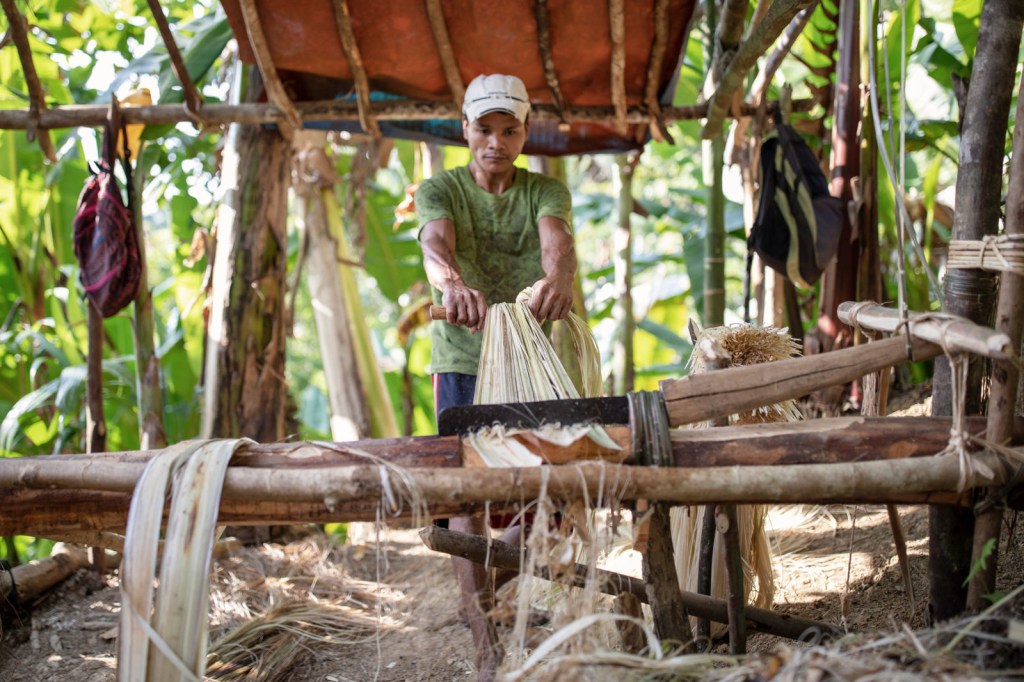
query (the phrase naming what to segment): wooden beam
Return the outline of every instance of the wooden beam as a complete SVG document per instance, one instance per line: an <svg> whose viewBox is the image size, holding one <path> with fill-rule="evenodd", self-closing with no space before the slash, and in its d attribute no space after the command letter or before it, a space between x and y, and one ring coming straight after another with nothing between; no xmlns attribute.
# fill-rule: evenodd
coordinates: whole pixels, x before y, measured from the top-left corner
<svg viewBox="0 0 1024 682"><path fill-rule="evenodd" d="M625 135L627 131L627 124L626 117L627 105L625 79L625 37L624 0L608 0L611 50L610 71L610 94L614 112L613 122L616 132L620 135Z"/></svg>
<svg viewBox="0 0 1024 682"><path fill-rule="evenodd" d="M925 313L911 312L908 316L908 332L914 338L944 346L951 353L966 351L994 359L1005 360L1016 355L1011 337L1007 334L960 317L938 313ZM850 326L885 332L896 332L903 324L898 310L871 303L842 302L838 307L839 319Z"/></svg>
<svg viewBox="0 0 1024 682"><path fill-rule="evenodd" d="M702 133L703 139L712 139L721 133L724 119L732 101L733 95L742 85L747 72L761 55L771 46L797 13L810 4L813 0L775 0L762 21L741 44L709 100L708 115Z"/></svg>
<svg viewBox="0 0 1024 682"><path fill-rule="evenodd" d="M258 67L263 78L268 98L282 113L282 119L276 122L285 137L290 139L291 131L302 127L302 119L299 112L286 92L273 61L254 0L238 0L245 25Z"/></svg>
<svg viewBox="0 0 1024 682"><path fill-rule="evenodd" d="M465 86L454 52L440 0L426 0L426 8L433 37L447 82L452 95L456 110L461 112L465 93Z"/></svg>
<svg viewBox="0 0 1024 682"><path fill-rule="evenodd" d="M223 125L231 123L256 124L271 124L285 121L286 115L276 104L258 103L229 104L209 103L203 106L203 119L210 125ZM372 110L376 120L415 121L460 119L462 114L452 103L407 100L398 102L373 103ZM39 129L51 129L103 126L110 108L106 105L66 105L39 111ZM312 122L358 120L358 107L354 103L335 100L320 100L293 103L303 121ZM160 125L194 120L178 105L160 105L124 107L122 114L126 124ZM569 122L605 123L615 115L612 107L567 107L563 113ZM707 110L706 104L664 108L662 114L666 122L705 118ZM24 129L30 124L30 109L0 110L0 129ZM559 120L558 112L551 105L533 104L531 115L532 120ZM652 118L644 107L629 107L626 113L627 124L647 124ZM810 111L818 104L812 99L794 100L792 111ZM738 113L743 116L752 116L759 110L755 105L743 104ZM773 102L766 108L769 113L777 109L777 103Z"/></svg>
<svg viewBox="0 0 1024 682"><path fill-rule="evenodd" d="M675 143L662 118L661 106L658 96L658 86L667 48L669 20L668 15L669 0L655 0L654 17L654 40L652 44L645 85L644 103L651 117L649 128L654 139L671 144Z"/></svg>
<svg viewBox="0 0 1024 682"><path fill-rule="evenodd" d="M8 34L15 44L29 93L29 107L27 119L24 125L18 127L26 130L29 141L33 141L37 135L40 146L47 159L52 163L57 163L57 155L47 128L38 124L40 117L47 110L44 92L36 71L28 39L27 20L18 10L13 0L0 0L2 6L8 20Z"/></svg>
<svg viewBox="0 0 1024 682"><path fill-rule="evenodd" d="M850 382L867 374L907 360L907 345L903 338L891 338L869 344L816 355L789 359L758 365L723 369L717 372L660 382L672 427L703 421L799 397L820 389ZM911 344L914 360L922 360L934 357L942 351L937 345L915 340Z"/></svg>
<svg viewBox="0 0 1024 682"><path fill-rule="evenodd" d="M178 47L175 41L166 17L158 0L147 0L150 9L170 58L172 68L182 87L184 100L186 107L198 120L200 110L203 104L202 97L192 80L185 65Z"/></svg>
<svg viewBox="0 0 1024 682"><path fill-rule="evenodd" d="M546 82L551 92L554 108L560 120L559 125L559 130L568 130L570 125L564 116L564 103L550 45L550 31L547 0L534 0L535 19L537 24L537 36L539 52L543 64Z"/></svg>
<svg viewBox="0 0 1024 682"><path fill-rule="evenodd" d="M335 0L332 4L338 35L347 61L351 70L356 90L358 111L360 124L366 132L379 139L382 135L379 126L372 113L369 80L352 26L350 11L347 0Z"/></svg>

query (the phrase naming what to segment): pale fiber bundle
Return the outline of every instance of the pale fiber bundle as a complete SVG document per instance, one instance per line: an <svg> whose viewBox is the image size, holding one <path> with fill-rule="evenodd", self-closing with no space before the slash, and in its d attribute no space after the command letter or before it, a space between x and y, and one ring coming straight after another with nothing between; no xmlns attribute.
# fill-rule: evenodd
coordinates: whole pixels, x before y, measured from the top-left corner
<svg viewBox="0 0 1024 682"><path fill-rule="evenodd" d="M528 288L519 294L515 303L498 303L489 307L484 327L474 404L512 403L581 398L580 392L565 370L548 338L527 305L532 291ZM544 460L522 443L510 437L520 432L497 426L485 428L467 436L485 464L491 467L539 466ZM564 321L554 323L567 325L579 362L583 396L594 397L601 394L600 353L587 323L571 312ZM563 445L587 436L600 447L609 450L620 450L599 424L568 428L549 427L532 431L536 438Z"/></svg>
<svg viewBox="0 0 1024 682"><path fill-rule="evenodd" d="M569 377L544 331L527 306L532 290L528 288L519 294L515 303L498 303L489 307L483 331L482 346L474 404L485 404L581 398L598 396L601 392L600 353L587 323L571 311L565 321L554 323L567 325L580 364L582 384L578 389Z"/></svg>
<svg viewBox="0 0 1024 682"><path fill-rule="evenodd" d="M730 367L747 366L789 358L799 354L799 347L785 329L760 328L749 325L735 325L701 330L691 360L691 374L706 373L706 361L700 349L702 339L712 339L729 354L723 365ZM737 505L737 512L741 555L743 560L745 600L757 607L770 608L774 595L774 582L771 560L771 550L765 527L768 506L764 505ZM681 589L696 593L699 558L698 549L706 506L673 508L671 514L676 569ZM789 400L729 417L732 424L748 424L799 420L801 416L793 400ZM711 595L720 598L728 597L724 544L718 538L713 549ZM725 631L725 625L713 624L712 635L716 637ZM700 423L691 428L708 428L710 424Z"/></svg>

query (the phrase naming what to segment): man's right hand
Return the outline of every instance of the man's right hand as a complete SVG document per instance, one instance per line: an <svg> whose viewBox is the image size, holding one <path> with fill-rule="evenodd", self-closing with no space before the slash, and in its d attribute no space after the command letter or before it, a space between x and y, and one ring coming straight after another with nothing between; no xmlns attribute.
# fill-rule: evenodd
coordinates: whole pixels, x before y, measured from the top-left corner
<svg viewBox="0 0 1024 682"><path fill-rule="evenodd" d="M482 292L471 288L462 283L451 283L442 290L442 304L447 312L447 321L452 324L468 327L473 333L482 330L487 311L487 304Z"/></svg>

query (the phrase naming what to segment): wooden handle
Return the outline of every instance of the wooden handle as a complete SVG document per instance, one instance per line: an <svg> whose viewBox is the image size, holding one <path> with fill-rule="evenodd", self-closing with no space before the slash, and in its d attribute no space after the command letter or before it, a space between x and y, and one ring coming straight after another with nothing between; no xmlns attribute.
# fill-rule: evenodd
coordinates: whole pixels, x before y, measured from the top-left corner
<svg viewBox="0 0 1024 682"><path fill-rule="evenodd" d="M447 320L447 313L446 309L442 306L436 305L431 305L429 311L431 320Z"/></svg>

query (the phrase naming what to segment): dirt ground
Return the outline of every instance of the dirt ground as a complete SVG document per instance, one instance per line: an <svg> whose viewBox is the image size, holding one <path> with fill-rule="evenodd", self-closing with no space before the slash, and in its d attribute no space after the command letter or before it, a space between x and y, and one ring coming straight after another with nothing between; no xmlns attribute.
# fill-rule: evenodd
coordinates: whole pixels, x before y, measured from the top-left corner
<svg viewBox="0 0 1024 682"><path fill-rule="evenodd" d="M278 677L254 669L254 661L231 656L247 647L222 645L222 667L210 666L220 679L362 681L475 679L470 631L458 615L455 583L448 558L426 549L414 529L387 530L359 545L311 531L286 545L269 543L241 550L215 562L210 617L212 649L230 627L253 618L276 625L271 633L287 632L282 623L311 635L291 649ZM907 545L914 598L906 591L896 555L889 519L884 506L839 506L788 508L769 517L776 587L775 610L867 633L925 628L927 607L927 508L916 505L899 508ZM115 679L119 597L117 572L102 576L84 569L27 611L5 623L0 644L0 680L102 682ZM1024 548L1015 514L1009 514L1000 547L998 589L1005 592L1024 583ZM768 635L752 635L749 650L768 653L781 644L800 646ZM260 634L260 647L273 648L272 634ZM927 406L917 405L908 413L927 414ZM617 569L639 575L638 565ZM329 616L334 628L317 625Z"/></svg>

